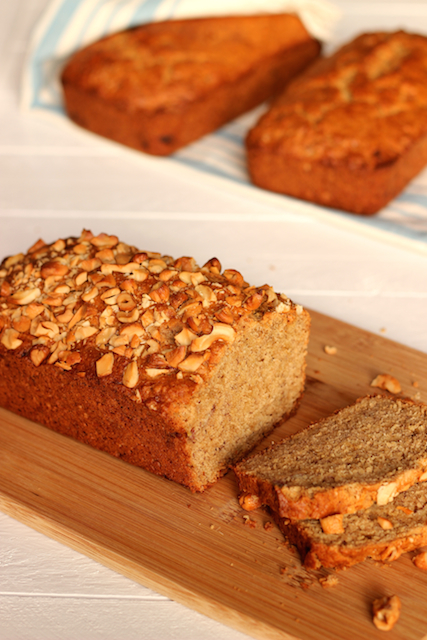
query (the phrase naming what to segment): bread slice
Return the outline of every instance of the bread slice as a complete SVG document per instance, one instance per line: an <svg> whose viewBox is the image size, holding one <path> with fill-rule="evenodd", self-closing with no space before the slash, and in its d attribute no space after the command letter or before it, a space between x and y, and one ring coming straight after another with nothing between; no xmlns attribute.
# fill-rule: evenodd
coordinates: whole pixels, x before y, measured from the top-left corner
<svg viewBox="0 0 427 640"><path fill-rule="evenodd" d="M308 312L268 286L250 286L236 269L223 269L215 257L200 268L192 257L175 258L148 251L141 251L112 235L83 232L80 237L63 238L49 244L39 240L28 252L9 257L0 265L0 405L60 432L200 492L215 481L280 421L294 411L304 388L306 355L310 321Z"/></svg>
<svg viewBox="0 0 427 640"><path fill-rule="evenodd" d="M79 125L93 132L147 153L158 155L168 155L251 109L282 89L288 81L319 55L320 45L307 31L297 15L271 15L239 16L168 21L148 24L109 36L79 51L71 57L62 74L65 105L69 117Z"/></svg>
<svg viewBox="0 0 427 640"><path fill-rule="evenodd" d="M427 480L427 406L406 400L382 396L369 396L296 434L239 464L235 467L244 506L246 493L254 497L252 503L261 503L269 506L278 517L294 520L317 519L333 514L348 514L367 508L374 503L381 505L387 504L397 495L419 481Z"/></svg>
<svg viewBox="0 0 427 640"><path fill-rule="evenodd" d="M249 172L253 183L259 187L320 204L360 214L371 215L383 207L403 189L427 164L427 128L425 115L427 104L425 73L427 62L427 37L400 31L395 33L366 33L347 44L330 57L316 62L305 72L289 85L248 134L246 142Z"/></svg>
<svg viewBox="0 0 427 640"><path fill-rule="evenodd" d="M296 545L307 568L315 569L321 566L328 568L341 568L348 567L369 558L384 562L394 561L403 553L417 549L427 544L427 483L419 483L396 496L393 502L383 506L373 505L368 509L352 514L337 516L329 516L326 521L308 520L293 522L283 518L279 519L278 525L291 543ZM328 530L328 521L333 518L337 533L325 533L324 529Z"/></svg>

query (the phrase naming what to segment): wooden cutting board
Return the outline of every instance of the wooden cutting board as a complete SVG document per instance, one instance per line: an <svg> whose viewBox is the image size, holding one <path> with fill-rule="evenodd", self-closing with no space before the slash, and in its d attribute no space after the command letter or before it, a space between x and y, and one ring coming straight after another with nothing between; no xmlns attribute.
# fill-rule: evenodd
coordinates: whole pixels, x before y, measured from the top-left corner
<svg viewBox="0 0 427 640"><path fill-rule="evenodd" d="M382 636L371 621L371 600L384 595L398 594L402 602L401 618L389 635L389 639L420 640L427 635L427 573L415 568L408 554L386 568L370 561L338 573L338 585L327 589L320 585L319 578L328 573L309 573L302 568L297 554L286 546L277 527L263 528L270 519L264 512L252 512L249 519L238 505L235 479L231 472L204 494L194 495L185 489L0 409L0 508L9 515L146 586L256 638L269 639L340 639L365 640ZM312 331L309 349L306 393L297 415L278 429L264 444L293 432L366 394L376 392L369 384L378 373L389 373L400 379L403 395L427 401L427 355L312 311ZM326 355L324 345L336 346L336 355Z"/></svg>

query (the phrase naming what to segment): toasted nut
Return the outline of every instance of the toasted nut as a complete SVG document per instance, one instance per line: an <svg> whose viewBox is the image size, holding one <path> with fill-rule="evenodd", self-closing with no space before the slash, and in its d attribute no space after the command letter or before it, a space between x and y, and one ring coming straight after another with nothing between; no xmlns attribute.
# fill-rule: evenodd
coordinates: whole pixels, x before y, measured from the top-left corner
<svg viewBox="0 0 427 640"><path fill-rule="evenodd" d="M123 383L126 387L130 388L134 388L137 384L139 379L139 375L138 368L136 361L131 361L126 367L124 371L123 378Z"/></svg>
<svg viewBox="0 0 427 640"><path fill-rule="evenodd" d="M185 372L194 372L200 367L204 360L204 356L200 354L193 354L189 356L178 365L178 369Z"/></svg>
<svg viewBox="0 0 427 640"><path fill-rule="evenodd" d="M143 335L145 335L145 331L141 324L139 323L131 323L124 326L124 327L120 329L120 334L122 335L133 336L135 335L139 337Z"/></svg>
<svg viewBox="0 0 427 640"><path fill-rule="evenodd" d="M24 256L23 252L18 254L8 257L4 264L6 270L23 260L25 256Z"/></svg>
<svg viewBox="0 0 427 640"><path fill-rule="evenodd" d="M385 518L379 516L377 519L377 521L380 526L383 530L389 530L393 528L393 525L391 521Z"/></svg>
<svg viewBox="0 0 427 640"><path fill-rule="evenodd" d="M399 597L395 595L389 597L385 597L374 600L372 607L373 607L373 622L376 627L381 630L390 630L398 620L400 615L401 605Z"/></svg>
<svg viewBox="0 0 427 640"><path fill-rule="evenodd" d="M372 382L370 386L375 387L381 388L381 389L389 391L391 393L396 394L401 392L401 386L398 380L392 376L388 374L381 374L376 376Z"/></svg>
<svg viewBox="0 0 427 640"><path fill-rule="evenodd" d="M0 297L9 297L11 293L12 289L10 283L4 280L0 288Z"/></svg>
<svg viewBox="0 0 427 640"><path fill-rule="evenodd" d="M98 328L91 326L78 326L75 332L75 337L77 342L78 341L84 340L92 336L93 335L98 332Z"/></svg>
<svg viewBox="0 0 427 640"><path fill-rule="evenodd" d="M71 289L70 288L68 285L59 285L55 288L54 293L63 296L61 295L65 295L69 294Z"/></svg>
<svg viewBox="0 0 427 640"><path fill-rule="evenodd" d="M37 345L31 349L30 354L30 358L32 362L36 367L40 365L46 358L50 354L50 350L47 346L43 345Z"/></svg>
<svg viewBox="0 0 427 640"><path fill-rule="evenodd" d="M203 270L207 270L211 272L216 274L220 274L222 268L221 264L217 258L212 258L212 259L205 263L205 264L202 268Z"/></svg>
<svg viewBox="0 0 427 640"><path fill-rule="evenodd" d="M12 327L20 333L26 333L29 331L31 324L31 319L25 316L22 316L18 319L13 321L12 323Z"/></svg>
<svg viewBox="0 0 427 640"><path fill-rule="evenodd" d="M168 302L170 295L170 291L168 286L163 282L162 283L158 283L153 287L149 293L149 295L153 301L158 302Z"/></svg>
<svg viewBox="0 0 427 640"><path fill-rule="evenodd" d="M60 278L64 276L69 272L69 268L64 264L55 261L51 261L44 264L41 269L40 274L43 279L50 277Z"/></svg>
<svg viewBox="0 0 427 640"><path fill-rule="evenodd" d="M29 248L27 253L30 254L35 252L42 248L47 246L45 242L41 239L38 240L38 241Z"/></svg>
<svg viewBox="0 0 427 640"><path fill-rule="evenodd" d="M101 266L101 262L99 259L95 258L91 258L91 259L84 260L80 263L79 267L85 271L89 272L93 271Z"/></svg>
<svg viewBox="0 0 427 640"><path fill-rule="evenodd" d="M215 323L211 333L197 338L192 342L190 347L192 352L200 352L209 348L214 341L218 340L222 340L228 343L232 343L235 338L235 330L229 325L227 324Z"/></svg>
<svg viewBox="0 0 427 640"><path fill-rule="evenodd" d="M287 313L289 312L291 308L290 304L280 301L275 308L275 311L279 313Z"/></svg>
<svg viewBox="0 0 427 640"><path fill-rule="evenodd" d="M175 270L167 269L165 269L157 275L160 281L165 282L169 281L172 277L174 277L179 273Z"/></svg>
<svg viewBox="0 0 427 640"><path fill-rule="evenodd" d="M427 570L427 552L425 551L421 552L415 556L412 560L416 567L423 570Z"/></svg>
<svg viewBox="0 0 427 640"><path fill-rule="evenodd" d="M76 312L68 324L68 329L70 329L74 327L78 322L84 318L87 310L87 305L84 303Z"/></svg>
<svg viewBox="0 0 427 640"><path fill-rule="evenodd" d="M239 496L239 503L241 507L247 511L257 510L262 504L259 496L255 494L244 493Z"/></svg>
<svg viewBox="0 0 427 640"><path fill-rule="evenodd" d="M237 286L240 287L244 284L244 279L240 272L237 271L233 269L228 269L224 270L223 275L228 281Z"/></svg>
<svg viewBox="0 0 427 640"><path fill-rule="evenodd" d="M182 271L179 275L179 279L183 282L188 285L192 285L194 287L205 281L206 277L200 272Z"/></svg>
<svg viewBox="0 0 427 640"><path fill-rule="evenodd" d="M161 369L147 368L145 371L148 376L151 377L157 377L164 374L168 373L168 369Z"/></svg>
<svg viewBox="0 0 427 640"><path fill-rule="evenodd" d="M99 289L95 286L94 286L88 291L82 295L82 299L86 302L88 302L94 299L99 293Z"/></svg>
<svg viewBox="0 0 427 640"><path fill-rule="evenodd" d="M154 322L154 315L152 310L148 308L142 316L141 317L142 326L146 328Z"/></svg>
<svg viewBox="0 0 427 640"><path fill-rule="evenodd" d="M103 377L107 376L111 374L113 370L114 360L114 355L109 352L101 357L100 359L96 361L96 371L98 377Z"/></svg>
<svg viewBox="0 0 427 640"><path fill-rule="evenodd" d="M116 332L116 327L104 327L98 334L95 341L97 346L105 345Z"/></svg>
<svg viewBox="0 0 427 640"><path fill-rule="evenodd" d="M212 288L206 285L197 285L194 290L202 297L203 301L203 307L206 307L213 303L217 301L217 297L215 293Z"/></svg>
<svg viewBox="0 0 427 640"><path fill-rule="evenodd" d="M336 355L337 353L337 348L334 346L325 345L324 348L325 353L328 355Z"/></svg>
<svg viewBox="0 0 427 640"><path fill-rule="evenodd" d="M113 263L115 262L115 258L114 253L111 249L102 249L95 254L95 257L102 261L104 263Z"/></svg>
<svg viewBox="0 0 427 640"><path fill-rule="evenodd" d="M176 335L175 336L175 340L177 344L182 346L186 346L190 345L192 341L194 341L197 337L197 335L192 332L186 327L184 327L182 331Z"/></svg>
<svg viewBox="0 0 427 640"><path fill-rule="evenodd" d="M319 520L323 531L326 534L339 534L344 533L343 520L343 514L333 514L335 515L328 516Z"/></svg>
<svg viewBox="0 0 427 640"><path fill-rule="evenodd" d="M177 368L180 363L185 359L186 353L186 346L179 346L166 354L166 359L169 365L175 368Z"/></svg>
<svg viewBox="0 0 427 640"><path fill-rule="evenodd" d="M420 477L419 476L419 481L422 482L427 481L427 471L424 471Z"/></svg>
<svg viewBox="0 0 427 640"><path fill-rule="evenodd" d="M233 324L234 322L234 317L230 310L228 308L224 307L224 308L217 312L215 315L218 320L223 323L229 324Z"/></svg>
<svg viewBox="0 0 427 640"><path fill-rule="evenodd" d="M121 292L119 288L115 287L107 290L103 293L102 293L100 297L105 303L109 305L113 305L117 303L117 299Z"/></svg>
<svg viewBox="0 0 427 640"><path fill-rule="evenodd" d="M387 484L381 485L377 493L377 504L381 506L385 505L392 501L397 494L397 484L394 482Z"/></svg>
<svg viewBox="0 0 427 640"><path fill-rule="evenodd" d="M128 313L124 312L118 312L116 315L118 321L122 323L135 323L139 318L139 312L137 308L130 312Z"/></svg>
<svg viewBox="0 0 427 640"><path fill-rule="evenodd" d="M118 295L117 299L117 303L121 311L131 311L136 307L136 303L135 301L129 293L123 292Z"/></svg>
<svg viewBox="0 0 427 640"><path fill-rule="evenodd" d="M118 238L113 235L110 236L104 233L100 233L99 235L91 238L90 241L94 246L101 249L108 248L112 248L118 244Z"/></svg>
<svg viewBox="0 0 427 640"><path fill-rule="evenodd" d="M21 305L27 305L37 299L41 294L40 288L36 287L37 288L28 289L23 291L19 291L13 294L9 299L16 304Z"/></svg>
<svg viewBox="0 0 427 640"><path fill-rule="evenodd" d="M71 310L67 309L65 312L56 316L56 320L61 324L65 324L69 323L73 316L73 312Z"/></svg>
<svg viewBox="0 0 427 640"><path fill-rule="evenodd" d="M24 342L18 338L19 332L11 328L7 328L9 329L5 329L1 342L8 350L13 350L17 349Z"/></svg>
<svg viewBox="0 0 427 640"><path fill-rule="evenodd" d="M150 273L158 274L162 272L163 270L167 268L167 265L165 261L161 259L151 259L148 265L148 269Z"/></svg>
<svg viewBox="0 0 427 640"><path fill-rule="evenodd" d="M42 313L45 309L43 305L32 302L24 310L24 312L31 320L35 318Z"/></svg>
<svg viewBox="0 0 427 640"><path fill-rule="evenodd" d="M117 347L125 345L126 347L129 343L129 336L125 335L114 335L109 339L109 344L114 347Z"/></svg>
<svg viewBox="0 0 427 640"><path fill-rule="evenodd" d="M246 299L243 305L244 307L245 308L252 311L258 309L261 305L263 301L264 297L263 294L257 292Z"/></svg>
<svg viewBox="0 0 427 640"><path fill-rule="evenodd" d="M75 253L77 255L81 255L85 254L89 251L89 247L87 243L77 243L73 248L73 253Z"/></svg>
<svg viewBox="0 0 427 640"><path fill-rule="evenodd" d="M64 250L66 246L65 241L62 239L58 239L56 242L51 245L50 249L56 252L60 252Z"/></svg>

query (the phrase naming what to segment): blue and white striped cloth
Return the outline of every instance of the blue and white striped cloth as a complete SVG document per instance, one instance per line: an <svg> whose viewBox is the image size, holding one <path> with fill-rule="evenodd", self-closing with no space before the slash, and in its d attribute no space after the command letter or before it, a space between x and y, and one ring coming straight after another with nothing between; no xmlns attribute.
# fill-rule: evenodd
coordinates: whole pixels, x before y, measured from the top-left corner
<svg viewBox="0 0 427 640"><path fill-rule="evenodd" d="M324 0L214 0L203 2L199 0L53 0L42 17L34 32L24 70L22 90L22 105L24 109L53 118L70 126L64 112L59 81L59 73L66 59L79 48L110 33L146 22L206 15L249 14L260 12L294 11L299 13L309 30L318 38L327 40L339 16L338 8ZM243 141L249 127L254 123L262 109L245 115L168 158L162 159L166 172L171 170L197 174L207 181L219 183L220 188L254 199L275 209L278 217L299 213L319 218L338 226L342 226L408 246L427 253L427 170L423 171L390 205L373 217L356 216L260 190L250 184L247 176ZM142 162L160 161L140 153ZM345 9L339 26L345 25Z"/></svg>

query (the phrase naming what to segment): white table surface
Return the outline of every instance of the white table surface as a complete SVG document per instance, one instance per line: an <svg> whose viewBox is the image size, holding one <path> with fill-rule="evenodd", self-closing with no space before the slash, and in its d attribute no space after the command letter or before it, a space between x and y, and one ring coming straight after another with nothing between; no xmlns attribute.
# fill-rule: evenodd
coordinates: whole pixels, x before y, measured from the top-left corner
<svg viewBox="0 0 427 640"><path fill-rule="evenodd" d="M74 130L51 125L19 111L18 102L20 74L31 29L47 0L3 0L0 5L0 257L27 249L39 236L50 242L61 236L79 234L82 227L117 234L140 247L175 255L193 255L201 263L216 255L225 267L237 268L255 285L267 282L302 304L413 347L427 353L427 255L354 232L305 215L282 215L272 206L230 194L196 176L187 178L165 173L160 162L140 164L132 155ZM0 639L5 640L55 640L78 639L165 640L203 639L244 640L245 635L215 622L135 583L0 513ZM372 28L404 26L404 16L415 13L421 3L389 3L379 0L372 3L358 3L361 28L366 29L372 9ZM353 18L344 22L339 35L349 36L359 31ZM340 2L346 11L350 3Z"/></svg>

